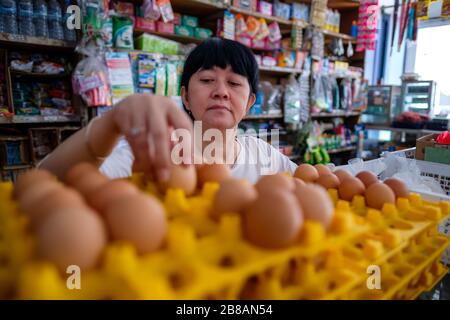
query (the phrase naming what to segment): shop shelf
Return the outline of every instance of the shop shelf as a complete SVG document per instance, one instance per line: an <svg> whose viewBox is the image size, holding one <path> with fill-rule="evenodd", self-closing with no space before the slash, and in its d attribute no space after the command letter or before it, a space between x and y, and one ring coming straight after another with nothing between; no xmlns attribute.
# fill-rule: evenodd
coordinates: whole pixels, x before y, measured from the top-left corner
<svg viewBox="0 0 450 320"><path fill-rule="evenodd" d="M329 30L323 29L323 32L325 36L342 39L342 40L349 41L353 43L356 43L356 38L346 34L334 32Z"/></svg>
<svg viewBox="0 0 450 320"><path fill-rule="evenodd" d="M53 79L66 78L71 76L71 74L69 73L47 74L49 73L37 73L14 70L10 68L10 73L12 77L32 78L43 79L51 78Z"/></svg>
<svg viewBox="0 0 450 320"><path fill-rule="evenodd" d="M261 114L263 115L249 115L245 116L243 120L252 120L269 119L279 119L283 118L283 115L273 115L267 114L269 115L265 115Z"/></svg>
<svg viewBox="0 0 450 320"><path fill-rule="evenodd" d="M259 18L263 18L267 21L269 22L273 22L274 21L279 23L280 24L289 26L293 24L291 20L287 20L279 17L274 16L270 16L253 11L251 11L233 6L230 6L230 11L236 13L240 13L249 16L253 16Z"/></svg>
<svg viewBox="0 0 450 320"><path fill-rule="evenodd" d="M327 153L330 154L336 154L346 152L352 151L356 150L356 147L354 146L348 146L350 147L346 147L335 149L327 150Z"/></svg>
<svg viewBox="0 0 450 320"><path fill-rule="evenodd" d="M77 122L81 121L81 117L79 116L27 116L15 115L11 118L4 118L0 117L0 124L9 124L32 123L53 123L57 122L61 123L68 122Z"/></svg>
<svg viewBox="0 0 450 320"><path fill-rule="evenodd" d="M335 112L329 113L325 112L322 112L318 113L312 113L311 116L312 119L319 118L323 118L342 117L351 117L360 116L361 113L359 112Z"/></svg>
<svg viewBox="0 0 450 320"><path fill-rule="evenodd" d="M59 40L44 38L32 37L21 35L16 34L0 33L0 44L12 46L15 50L18 46L23 47L29 47L46 48L67 50L72 51L75 49L76 45L75 43L68 42Z"/></svg>
<svg viewBox="0 0 450 320"><path fill-rule="evenodd" d="M289 74L294 73L298 74L302 72L302 70L294 68L278 67L277 66L271 67L263 66L259 66L259 69L261 73L270 74Z"/></svg>

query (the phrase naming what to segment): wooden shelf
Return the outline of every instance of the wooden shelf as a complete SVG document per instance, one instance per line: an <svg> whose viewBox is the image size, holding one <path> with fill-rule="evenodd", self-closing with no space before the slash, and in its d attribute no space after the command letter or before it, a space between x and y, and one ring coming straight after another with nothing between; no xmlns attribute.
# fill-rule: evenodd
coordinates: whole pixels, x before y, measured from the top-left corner
<svg viewBox="0 0 450 320"><path fill-rule="evenodd" d="M136 29L135 28L134 33L138 35L145 33L149 34L166 38L175 41L185 44L193 43L198 44L205 40L202 39L198 39L198 38L181 35L173 34L158 32L149 32L144 30Z"/></svg>
<svg viewBox="0 0 450 320"><path fill-rule="evenodd" d="M327 153L330 154L336 154L346 152L352 151L356 150L356 147L354 146L351 146L342 148L327 150Z"/></svg>
<svg viewBox="0 0 450 320"><path fill-rule="evenodd" d="M36 123L62 123L77 122L81 121L80 116L42 116L38 115L34 116L27 116L15 115L11 118L0 117L0 124L13 124Z"/></svg>
<svg viewBox="0 0 450 320"><path fill-rule="evenodd" d="M276 67L278 66L273 67L259 66L259 69L261 73L282 74L301 73L301 69L290 68L280 67Z"/></svg>
<svg viewBox="0 0 450 320"><path fill-rule="evenodd" d="M340 112L330 113L323 112L319 113L311 114L311 118L313 119L320 118L324 118L343 117L351 117L360 116L361 113L359 112Z"/></svg>
<svg viewBox="0 0 450 320"><path fill-rule="evenodd" d="M17 77L44 78L66 78L71 76L71 74L69 73L52 74L42 73L33 73L20 71L14 70L10 68L10 72L11 76Z"/></svg>
<svg viewBox="0 0 450 320"><path fill-rule="evenodd" d="M268 114L270 115L248 115L242 120L252 120L269 119L278 119L283 118L283 115L272 115Z"/></svg>
<svg viewBox="0 0 450 320"><path fill-rule="evenodd" d="M346 34L338 33L332 31L326 30L324 28L323 32L325 36L334 37L334 38L338 38L349 41L353 43L356 43L356 38L355 38L351 36Z"/></svg>
<svg viewBox="0 0 450 320"><path fill-rule="evenodd" d="M0 33L0 45L11 46L14 50L18 47L30 47L49 48L56 49L73 51L76 47L76 43L72 43L64 41L52 39L26 36L21 35L4 33Z"/></svg>
<svg viewBox="0 0 450 320"><path fill-rule="evenodd" d="M230 6L230 11L236 13L240 13L249 16L251 16L259 18L263 18L269 22L273 22L275 21L279 23L280 24L289 26L293 24L292 20L288 20L274 16L270 16L262 14L258 12L251 11L239 8L234 6Z"/></svg>
<svg viewBox="0 0 450 320"><path fill-rule="evenodd" d="M220 3L212 3L206 0L188 0L190 1L182 0L171 0L172 7L175 12L197 16L205 16L213 14L226 9L226 6Z"/></svg>
<svg viewBox="0 0 450 320"><path fill-rule="evenodd" d="M2 171L9 170L20 170L32 168L33 166L29 164L25 164L23 165L15 165L3 166L0 170L4 170Z"/></svg>
<svg viewBox="0 0 450 320"><path fill-rule="evenodd" d="M261 133L250 134L246 133L240 134L239 136L245 137L249 136L253 137L257 137L262 138L271 137L271 135L270 131L263 134L264 133ZM286 135L287 133L287 131L281 130L280 129L279 135Z"/></svg>

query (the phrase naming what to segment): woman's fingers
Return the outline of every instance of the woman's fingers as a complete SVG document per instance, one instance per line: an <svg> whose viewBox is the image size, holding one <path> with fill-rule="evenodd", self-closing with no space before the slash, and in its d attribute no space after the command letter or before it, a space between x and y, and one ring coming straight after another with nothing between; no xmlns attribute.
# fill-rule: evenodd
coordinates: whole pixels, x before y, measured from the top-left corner
<svg viewBox="0 0 450 320"><path fill-rule="evenodd" d="M186 113L178 108L175 104L169 108L167 114L169 122L174 128L174 132L171 137L177 137L178 140L174 142L183 144L182 153L182 163L186 165L194 163L193 160L193 143L194 131L192 121Z"/></svg>
<svg viewBox="0 0 450 320"><path fill-rule="evenodd" d="M153 113L148 113L146 118L147 124L149 130L150 138L148 138L152 140L154 146L154 150L153 167L157 177L159 181L167 181L170 177L170 171L169 169L171 164L170 153L170 141L168 121L165 112L151 112ZM166 106L157 106L163 108Z"/></svg>

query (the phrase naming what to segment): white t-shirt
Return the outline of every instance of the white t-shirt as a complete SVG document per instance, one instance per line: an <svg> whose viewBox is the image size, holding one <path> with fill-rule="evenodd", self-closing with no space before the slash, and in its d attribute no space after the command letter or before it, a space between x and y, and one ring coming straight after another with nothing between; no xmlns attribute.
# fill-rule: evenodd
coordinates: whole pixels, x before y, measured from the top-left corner
<svg viewBox="0 0 450 320"><path fill-rule="evenodd" d="M253 183L257 182L260 176L280 172L286 172L293 173L298 166L284 155L268 143L262 140L252 136L241 136L236 139L241 147L235 163L231 168L232 176L236 178L244 178ZM134 158L131 148L125 139L121 139L111 154L104 162L99 170L110 178L120 178L129 177L132 173L132 166Z"/></svg>

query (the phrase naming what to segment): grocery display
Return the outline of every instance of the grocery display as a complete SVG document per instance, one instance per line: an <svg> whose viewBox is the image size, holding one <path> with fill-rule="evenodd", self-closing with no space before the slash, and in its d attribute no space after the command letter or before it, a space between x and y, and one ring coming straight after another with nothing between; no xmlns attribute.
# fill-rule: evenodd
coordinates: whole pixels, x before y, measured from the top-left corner
<svg viewBox="0 0 450 320"><path fill-rule="evenodd" d="M447 299L450 261L450 105L447 86L433 66L424 63L435 49L425 48L422 30L446 26L448 0L431 5L428 1L397 1L391 6L378 1L316 0L0 0L0 299L153 300L249 300L249 305L256 300L388 300ZM176 137L189 144L185 134L203 102L202 120L213 128L203 129L201 120L193 123L194 139L209 155L193 155L195 165L181 165L175 159ZM231 144L215 149L219 138L198 130L226 131L221 127L233 119ZM187 57L210 43L207 56L190 60L194 66L205 60L217 69L190 70ZM220 89L214 75L238 74L237 79L226 76ZM243 97L242 76L248 80L251 95ZM225 163L206 161L223 150ZM186 89L191 77L196 77L196 90ZM223 52L208 53L227 42ZM439 69L445 70L446 59L439 58ZM229 51L242 50L230 60ZM161 159L172 161L163 169ZM228 162L231 146L233 151L232 164ZM191 94L199 94L200 100L192 99ZM147 109L146 102L158 103Z"/></svg>

